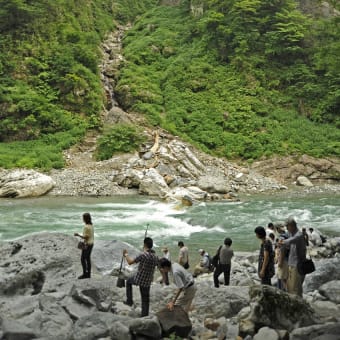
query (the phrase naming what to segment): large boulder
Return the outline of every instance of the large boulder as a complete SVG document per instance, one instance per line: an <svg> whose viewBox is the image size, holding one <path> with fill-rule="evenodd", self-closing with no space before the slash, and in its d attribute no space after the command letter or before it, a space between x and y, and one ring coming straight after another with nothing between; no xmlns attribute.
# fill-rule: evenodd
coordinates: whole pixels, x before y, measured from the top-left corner
<svg viewBox="0 0 340 340"><path fill-rule="evenodd" d="M316 323L316 316L309 304L299 297L266 285L255 285L249 288L249 293L251 300L250 306L245 310L240 312L239 317L239 328L241 336L251 335L252 337L261 328L265 326L275 329L285 329L292 332L295 328L308 326Z"/></svg>
<svg viewBox="0 0 340 340"><path fill-rule="evenodd" d="M33 170L28 170L21 169L17 170L11 171L6 171L0 174L0 197L35 197L43 195L53 188L55 184L51 177L40 173Z"/></svg>
<svg viewBox="0 0 340 340"><path fill-rule="evenodd" d="M225 177L219 176L213 177L209 175L202 175L198 180L197 185L203 190L207 191L211 193L216 193L225 194L231 191L232 191L232 189L229 184L228 179Z"/></svg>
<svg viewBox="0 0 340 340"><path fill-rule="evenodd" d="M169 189L167 184L163 177L153 168L151 168L146 171L145 175L141 181L140 182L139 188L139 192L143 194L147 194L153 196L157 196L164 197L167 193Z"/></svg>
<svg viewBox="0 0 340 340"><path fill-rule="evenodd" d="M331 301L336 302L334 303L340 304L340 280L332 280L334 281L330 281L322 285L319 289L319 291L320 293Z"/></svg>
<svg viewBox="0 0 340 340"><path fill-rule="evenodd" d="M338 257L328 259L322 259L315 263L316 265L316 271L306 276L303 286L303 290L307 293L316 290L321 286L327 282L335 280L340 280L340 272L338 269L340 265L340 258Z"/></svg>
<svg viewBox="0 0 340 340"><path fill-rule="evenodd" d="M177 337L181 337L186 338L189 334L192 328L192 325L187 313L179 306L175 306L173 311L171 311L167 308L165 308L156 313L156 317L157 316L162 329L162 334L164 337L168 337L172 334Z"/></svg>

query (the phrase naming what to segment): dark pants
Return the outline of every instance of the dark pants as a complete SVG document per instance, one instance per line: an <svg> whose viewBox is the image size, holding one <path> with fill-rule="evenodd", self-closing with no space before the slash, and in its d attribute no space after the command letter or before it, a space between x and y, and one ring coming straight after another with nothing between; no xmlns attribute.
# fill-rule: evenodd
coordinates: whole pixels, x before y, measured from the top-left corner
<svg viewBox="0 0 340 340"><path fill-rule="evenodd" d="M219 287L219 283L218 279L219 275L223 272L224 276L224 285L229 285L230 281L230 277L231 265L229 264L218 264L216 268L215 269L213 277L214 279L214 283L215 287Z"/></svg>
<svg viewBox="0 0 340 340"><path fill-rule="evenodd" d="M141 300L141 315L142 317L147 316L148 316L149 312L150 296L150 286L139 286L140 290ZM129 306L133 304L133 292L132 287L135 283L135 279L133 275L132 277L128 278L126 282L126 295L127 299L126 302Z"/></svg>
<svg viewBox="0 0 340 340"><path fill-rule="evenodd" d="M270 285L271 287L271 278L269 277L263 277L265 278L261 278L261 284L266 285Z"/></svg>
<svg viewBox="0 0 340 340"><path fill-rule="evenodd" d="M93 247L93 245L88 245L85 250L84 248L81 253L81 262L83 270L83 275L89 278L91 277L91 254Z"/></svg>

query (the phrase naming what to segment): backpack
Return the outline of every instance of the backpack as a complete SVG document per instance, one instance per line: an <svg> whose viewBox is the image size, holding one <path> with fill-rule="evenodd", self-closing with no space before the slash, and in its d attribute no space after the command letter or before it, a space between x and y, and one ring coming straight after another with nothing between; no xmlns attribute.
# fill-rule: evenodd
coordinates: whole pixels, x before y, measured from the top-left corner
<svg viewBox="0 0 340 340"><path fill-rule="evenodd" d="M209 265L208 269L209 267L209 272L210 272L214 271L215 265L214 267L213 261L213 257L212 257L208 255L208 257L207 255L209 261ZM214 258L216 256L215 254Z"/></svg>
<svg viewBox="0 0 340 340"><path fill-rule="evenodd" d="M221 245L218 249L216 254L212 257L210 262L209 269L212 271L217 267L219 263L219 259L220 251L222 246ZM211 268L213 269L210 269Z"/></svg>

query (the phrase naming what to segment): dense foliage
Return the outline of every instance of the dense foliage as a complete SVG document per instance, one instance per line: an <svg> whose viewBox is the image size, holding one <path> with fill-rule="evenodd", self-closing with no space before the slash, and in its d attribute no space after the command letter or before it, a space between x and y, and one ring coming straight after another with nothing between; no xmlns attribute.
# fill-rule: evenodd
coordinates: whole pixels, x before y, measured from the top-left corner
<svg viewBox="0 0 340 340"><path fill-rule="evenodd" d="M117 96L124 109L144 114L151 125L164 127L208 152L231 158L254 159L275 154L306 153L315 156L340 155L340 113L340 17L316 17L312 19L299 11L294 0L182 0L178 6L166 6L157 0L0 0L0 167L36 167L44 169L63 167L62 150L80 140L87 129L100 128L99 114L104 101L98 66L100 59L99 46L106 33L118 24L135 23L124 39L125 63L121 70L117 87ZM116 152L127 151L126 146L132 141L133 146L141 142L139 131L127 126L118 126L101 137L97 156L102 160ZM190 5L200 9L200 4L204 4L204 11L193 15ZM337 1L330 1L334 7L339 5Z"/></svg>
<svg viewBox="0 0 340 340"><path fill-rule="evenodd" d="M189 1L182 1L181 6L173 7L160 6L148 12L137 21L124 40L126 63L121 72L117 90L122 105L127 109L145 113L151 124L160 125L214 154L235 158L251 159L278 154L306 153L315 156L340 155L339 84L339 59L337 55L340 47L339 34L339 21L337 17L312 20L297 9L294 0L208 0L191 2L197 4L204 3L204 13L195 17L189 13Z"/></svg>
<svg viewBox="0 0 340 340"><path fill-rule="evenodd" d="M0 0L0 117L1 121L0 130L1 153L0 166L6 167L19 166L49 168L63 166L61 150L80 139L87 128L96 127L99 122L98 115L104 99L97 65L101 57L99 53L99 45L108 29L113 29L112 8L111 1L69 0Z"/></svg>
<svg viewBox="0 0 340 340"><path fill-rule="evenodd" d="M132 151L137 149L142 143L146 141L142 133L139 129L134 126L130 124L116 124L101 136L98 141L98 145L96 155L97 160L106 160L111 158L114 154L119 153L123 153Z"/></svg>

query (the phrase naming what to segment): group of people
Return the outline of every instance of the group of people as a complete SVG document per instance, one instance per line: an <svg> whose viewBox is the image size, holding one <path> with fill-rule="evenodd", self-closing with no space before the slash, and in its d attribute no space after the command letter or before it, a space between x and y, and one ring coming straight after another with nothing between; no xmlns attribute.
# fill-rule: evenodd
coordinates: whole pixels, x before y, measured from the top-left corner
<svg viewBox="0 0 340 340"><path fill-rule="evenodd" d="M189 311L196 292L196 287L194 278L203 273L211 271L211 260L213 264L214 269L213 278L215 288L220 286L219 277L223 272L224 285L230 285L231 260L234 255L232 248L232 241L228 236L217 250L213 261L204 249L199 250L201 258L199 263L194 269L192 275L188 270L190 266L189 261L189 251L182 241L178 241L179 253L177 262L172 262L168 248L162 248L163 255L159 258L153 248L153 239L146 236L143 243L143 252L135 257L131 257L125 248L122 254L129 265L138 264L137 272L126 280L126 299L124 303L130 306L134 305L133 298L133 285L139 286L141 301L141 317L149 315L150 289L157 266L162 275L162 281L165 285L169 285L169 274L170 272L177 289L172 300L167 303L167 307L172 311L177 304L181 306L185 311ZM306 248L309 242L303 232L299 230L294 219L290 216L285 223L286 229L274 227L273 223L269 223L267 229L261 226L256 227L254 231L261 243L258 261L258 274L262 284L271 285L271 280L275 273L275 264L277 268L278 287L285 290L289 293L302 296L302 285L305 277L298 270L298 263L306 258ZM91 254L94 242L94 231L90 213L83 213L84 226L82 234L77 233L73 235L80 237L85 242L86 246L81 253L81 261L83 273L78 279L91 278Z"/></svg>
<svg viewBox="0 0 340 340"><path fill-rule="evenodd" d="M258 274L262 284L271 285L271 280L275 273L275 266L277 270L278 288L282 289L288 292L302 297L302 287L305 276L299 270L299 265L306 260L307 245L321 245L322 241L319 232L320 242L315 243L316 235L313 228L309 228L309 233L307 233L305 227L300 231L294 218L289 217L286 221L283 227L274 228L273 224L269 223L266 229L261 226L255 228L256 237L261 241L258 263Z"/></svg>
<svg viewBox="0 0 340 340"><path fill-rule="evenodd" d="M193 276L187 269L189 268L189 256L188 249L182 241L178 242L179 249L179 263L171 262L168 249L166 248L163 249L163 257L158 258L153 248L153 240L149 237L145 237L143 244L143 252L135 257L129 256L128 252L125 248L122 254L126 261L129 265L138 264L137 272L126 281L126 300L124 303L130 306L133 306L133 285L139 286L141 298L141 317L149 315L150 295L150 289L153 279L155 269L157 266L165 279L164 283L168 285L168 273L171 272L174 282L177 287L175 294L172 300L168 302L167 307L172 311L175 305L180 305L184 310L188 312L196 292L196 288ZM74 233L74 236L80 237L84 242L86 246L81 250L81 261L83 272L77 279L85 279L91 277L91 254L94 243L94 229L90 213L84 213L82 217L84 225L82 234Z"/></svg>

